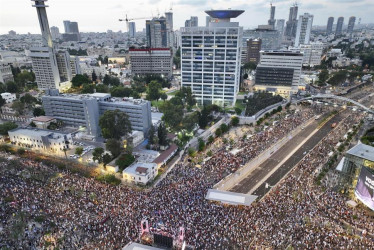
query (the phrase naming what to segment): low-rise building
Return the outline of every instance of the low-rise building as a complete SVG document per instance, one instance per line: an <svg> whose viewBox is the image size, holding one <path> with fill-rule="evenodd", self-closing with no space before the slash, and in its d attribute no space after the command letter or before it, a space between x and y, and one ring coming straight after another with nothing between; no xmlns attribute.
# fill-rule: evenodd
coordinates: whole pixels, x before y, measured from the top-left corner
<svg viewBox="0 0 374 250"><path fill-rule="evenodd" d="M123 178L126 182L136 184L140 184L145 185L150 182L157 176L158 170L157 164L153 163L144 163L138 162L128 167L122 172L123 174Z"/></svg>
<svg viewBox="0 0 374 250"><path fill-rule="evenodd" d="M43 151L47 151L55 153L62 153L65 149L69 149L72 144L72 137L70 133L58 132L49 130L45 130L32 128L16 128L8 132L11 143L18 146L29 148L34 150Z"/></svg>
<svg viewBox="0 0 374 250"><path fill-rule="evenodd" d="M3 92L5 93L1 93L1 97L7 102L5 103L12 103L15 99L16 101L16 94L11 93L7 92Z"/></svg>
<svg viewBox="0 0 374 250"><path fill-rule="evenodd" d="M176 154L178 150L178 146L175 144L171 144L168 149L167 149L158 156L153 162L153 163L157 164L158 167L161 167L167 164L168 161Z"/></svg>
<svg viewBox="0 0 374 250"><path fill-rule="evenodd" d="M50 124L52 122L56 123L57 121L54 117L44 116L40 116L38 117L32 118L32 122L35 124L37 128L43 129L47 129L47 128Z"/></svg>
<svg viewBox="0 0 374 250"><path fill-rule="evenodd" d="M322 53L324 48L324 44L322 43L316 42L318 43L302 44L298 46L300 47L293 47L289 48L290 51L297 52L301 52L303 55L303 65L305 66L309 66L314 67L312 66L320 65L322 57Z"/></svg>
<svg viewBox="0 0 374 250"><path fill-rule="evenodd" d="M141 131L133 131L131 135L132 139L132 144L134 148L141 144L144 140L144 133Z"/></svg>
<svg viewBox="0 0 374 250"><path fill-rule="evenodd" d="M10 81L14 81L14 79L10 65L6 64L0 64L0 82L5 83Z"/></svg>

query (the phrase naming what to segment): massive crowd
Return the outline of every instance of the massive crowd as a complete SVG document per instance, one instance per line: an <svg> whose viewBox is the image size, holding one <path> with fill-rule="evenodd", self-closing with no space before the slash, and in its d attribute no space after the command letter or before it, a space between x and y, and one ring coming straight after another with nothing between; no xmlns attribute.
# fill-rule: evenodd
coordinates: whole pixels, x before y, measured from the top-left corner
<svg viewBox="0 0 374 250"><path fill-rule="evenodd" d="M181 225L186 231L185 239L187 244L199 249L246 249L256 247L284 248L290 245L299 248L367 248L374 247L372 239L364 235L360 238L354 236L356 226L373 233L374 222L360 210L353 210L346 206L344 197L330 189L324 192L313 183L313 175L316 169L327 160L327 155L335 145L336 138L341 138L351 126L359 120L360 116L349 114L341 124L309 153L291 173L263 199L249 207L239 207L210 202L205 199L207 189L257 155L267 147L284 136L296 127L315 115L312 109L307 109L301 112L296 113L250 138L238 141L235 146L243 149L236 155L231 154L224 145L218 149L213 156L200 167L196 167L193 163L179 163L157 187L146 191L136 191L124 186L110 186L69 172L46 166L42 163L21 159L16 162L2 160L0 171L0 189L2 193L0 197L0 246L6 246L11 248L24 247L32 249L58 245L70 249L119 249L131 241L139 241L140 221L145 218L149 221L152 232L162 232L176 236ZM346 223L353 227L350 231L346 229ZM15 233L21 232L17 240Z"/></svg>

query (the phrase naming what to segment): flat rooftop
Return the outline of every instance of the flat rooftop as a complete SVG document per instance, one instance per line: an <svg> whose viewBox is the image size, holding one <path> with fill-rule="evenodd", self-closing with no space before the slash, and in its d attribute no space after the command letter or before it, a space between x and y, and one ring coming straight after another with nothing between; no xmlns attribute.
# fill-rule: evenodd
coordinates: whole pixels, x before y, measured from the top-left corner
<svg viewBox="0 0 374 250"><path fill-rule="evenodd" d="M374 162L374 147L370 146L361 143L359 144L358 144L346 152L348 154L359 157L360 158L366 159Z"/></svg>
<svg viewBox="0 0 374 250"><path fill-rule="evenodd" d="M26 136L33 136L37 135L42 136L59 135L63 135L70 134L65 132L59 131L48 130L33 128L15 128L15 129L8 131L11 132L16 132Z"/></svg>
<svg viewBox="0 0 374 250"><path fill-rule="evenodd" d="M39 116L31 119L36 122L47 122L51 121L55 119L54 117L44 116Z"/></svg>
<svg viewBox="0 0 374 250"><path fill-rule="evenodd" d="M126 97L123 98L111 97L111 95L107 93L103 93L85 94L71 94L63 93L65 94L53 95L45 95L46 97L62 99L80 100L84 100L95 99L104 103L108 102L109 103L113 103L113 102L121 104L121 103L126 104L139 105L148 102L147 100L139 99L126 98ZM109 101L105 100L103 99L108 99Z"/></svg>
<svg viewBox="0 0 374 250"><path fill-rule="evenodd" d="M123 173L134 174L138 174L136 170L139 168L141 168L141 173L142 173L146 172L143 170L148 169L152 169L152 167L153 167L157 168L157 164L153 163L147 163L137 162L123 170Z"/></svg>

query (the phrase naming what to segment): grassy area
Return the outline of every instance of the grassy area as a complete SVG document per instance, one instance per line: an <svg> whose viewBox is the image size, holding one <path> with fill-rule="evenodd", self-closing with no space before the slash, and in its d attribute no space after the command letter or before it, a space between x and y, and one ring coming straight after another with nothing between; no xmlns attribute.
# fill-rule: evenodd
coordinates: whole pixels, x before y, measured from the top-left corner
<svg viewBox="0 0 374 250"><path fill-rule="evenodd" d="M236 100L235 107L236 108L240 108L241 110L245 110L245 103L244 105L243 100Z"/></svg>
<svg viewBox="0 0 374 250"><path fill-rule="evenodd" d="M238 95L244 95L248 94L248 92L238 92Z"/></svg>
<svg viewBox="0 0 374 250"><path fill-rule="evenodd" d="M165 102L162 100L158 100L160 101L153 100L152 102L151 100L152 106L153 107L157 107L157 108L163 103Z"/></svg>
<svg viewBox="0 0 374 250"><path fill-rule="evenodd" d="M167 93L168 96L170 96L174 97L178 91L179 90L177 90Z"/></svg>

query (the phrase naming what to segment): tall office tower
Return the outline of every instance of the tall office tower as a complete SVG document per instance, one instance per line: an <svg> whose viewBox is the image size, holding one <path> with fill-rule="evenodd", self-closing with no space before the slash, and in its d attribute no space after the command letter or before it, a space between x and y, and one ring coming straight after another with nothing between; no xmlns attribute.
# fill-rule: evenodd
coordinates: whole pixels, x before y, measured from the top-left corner
<svg viewBox="0 0 374 250"><path fill-rule="evenodd" d="M276 21L274 17L275 17L275 5L274 7L271 3L270 5L270 19L268 21L268 25L271 25L274 30L275 28L275 23Z"/></svg>
<svg viewBox="0 0 374 250"><path fill-rule="evenodd" d="M59 28L55 26L53 26L50 28L51 32L52 38L54 41L60 38Z"/></svg>
<svg viewBox="0 0 374 250"><path fill-rule="evenodd" d="M185 21L185 27L191 27L191 20L189 19Z"/></svg>
<svg viewBox="0 0 374 250"><path fill-rule="evenodd" d="M206 16L206 27L209 27L209 24L211 21L212 20L210 16Z"/></svg>
<svg viewBox="0 0 374 250"><path fill-rule="evenodd" d="M298 44L309 44L310 40L310 36L312 28L313 20L313 15L312 15L308 13L304 13L304 15L301 15L299 18L297 29L295 42L294 46L296 47L300 45Z"/></svg>
<svg viewBox="0 0 374 250"><path fill-rule="evenodd" d="M171 8L169 12L165 12L166 23L167 35L167 47L173 47L174 45L174 40L173 23L173 13Z"/></svg>
<svg viewBox="0 0 374 250"><path fill-rule="evenodd" d="M79 57L77 56L70 56L70 67L72 74L73 78L76 74L81 74L81 71L79 61Z"/></svg>
<svg viewBox="0 0 374 250"><path fill-rule="evenodd" d="M215 104L222 105L226 104L234 106L239 88L240 74L241 51L243 27L239 27L239 23L230 21L231 18L236 18L245 11L241 10L211 10L206 12L215 21L209 23L209 27L193 27L181 28L181 37L182 42L181 49L181 74L182 80L181 85L184 87L190 87L199 104Z"/></svg>
<svg viewBox="0 0 374 250"><path fill-rule="evenodd" d="M285 35L289 37L294 37L296 36L297 24L298 23L297 21L298 7L296 3L295 5L290 8L289 19L286 24L286 30Z"/></svg>
<svg viewBox="0 0 374 250"><path fill-rule="evenodd" d="M301 88L300 83L300 78L303 60L303 54L299 52L284 51L280 51L268 52L261 51L260 62L256 68L255 87L256 90L263 90L284 96L289 97L291 93L296 93Z"/></svg>
<svg viewBox="0 0 374 250"><path fill-rule="evenodd" d="M55 52L52 41L52 36L50 31L49 26L46 10L45 0L31 0L35 2L34 6L37 10L42 36L42 43L43 47L34 48L36 47L30 48L30 52L29 56L31 57L33 69L36 78L37 84L39 89L44 90L49 88L53 89L60 88L60 78L57 63Z"/></svg>
<svg viewBox="0 0 374 250"><path fill-rule="evenodd" d="M173 31L173 12L170 10L169 12L165 12L166 23L167 29L170 29L168 30Z"/></svg>
<svg viewBox="0 0 374 250"><path fill-rule="evenodd" d="M328 35L332 33L333 25L334 21L334 17L329 17L328 19L326 33Z"/></svg>
<svg viewBox="0 0 374 250"><path fill-rule="evenodd" d="M337 25L335 35L337 36L342 34L342 30L344 21L344 17L339 17L337 21Z"/></svg>
<svg viewBox="0 0 374 250"><path fill-rule="evenodd" d="M135 38L136 30L135 22L129 22L129 32L128 30L130 38Z"/></svg>
<svg viewBox="0 0 374 250"><path fill-rule="evenodd" d="M280 39L280 43L283 39L284 31L285 20L283 19L277 19L276 25L276 29L279 33Z"/></svg>
<svg viewBox="0 0 374 250"><path fill-rule="evenodd" d="M260 39L262 40L261 47L262 50L276 50L280 49L280 34L281 33L276 30L270 29L272 28L268 25L259 25L257 29L251 30L245 30L243 34L243 47L246 47L246 43L247 39Z"/></svg>
<svg viewBox="0 0 374 250"><path fill-rule="evenodd" d="M255 63L257 64L259 62L260 58L261 44L262 40L260 39L248 39L247 42L247 48L246 63L251 62Z"/></svg>
<svg viewBox="0 0 374 250"><path fill-rule="evenodd" d="M70 22L69 29L70 33L79 33L78 24L77 22Z"/></svg>
<svg viewBox="0 0 374 250"><path fill-rule="evenodd" d="M154 18L151 20L146 20L146 28L147 46L150 48L164 48L168 47L167 34L166 24L166 20L163 16L159 18Z"/></svg>
<svg viewBox="0 0 374 250"><path fill-rule="evenodd" d="M198 27L198 17L196 16L191 16L191 20L190 18L191 22L191 27Z"/></svg>
<svg viewBox="0 0 374 250"><path fill-rule="evenodd" d="M348 33L352 33L353 31L356 19L356 18L355 16L351 16L349 19L349 21L347 31Z"/></svg>
<svg viewBox="0 0 374 250"><path fill-rule="evenodd" d="M70 21L66 20L63 21L64 27L65 34L66 33L70 33Z"/></svg>

